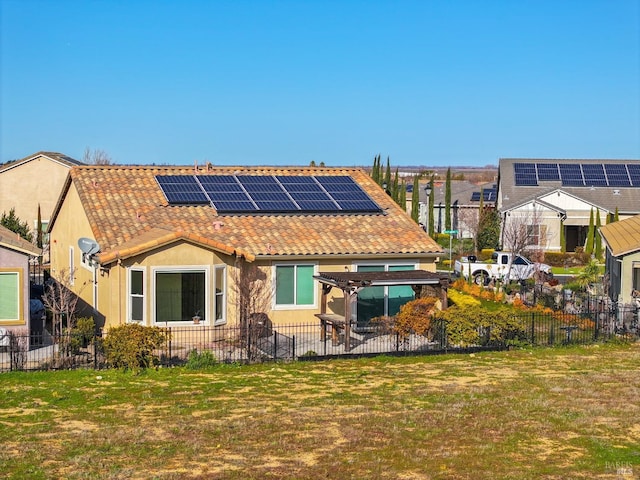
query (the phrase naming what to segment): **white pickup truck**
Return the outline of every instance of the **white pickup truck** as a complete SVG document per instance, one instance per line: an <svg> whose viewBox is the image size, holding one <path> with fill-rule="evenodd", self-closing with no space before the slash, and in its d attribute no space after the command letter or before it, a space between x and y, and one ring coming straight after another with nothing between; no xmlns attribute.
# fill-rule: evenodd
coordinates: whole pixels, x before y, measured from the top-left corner
<svg viewBox="0 0 640 480"><path fill-rule="evenodd" d="M519 255L514 257L509 275L509 260L512 254L508 252L493 252L491 262L476 262L474 256L464 257L455 261L454 268L455 274L466 279L473 278L474 283L480 285L484 285L491 279L507 280L507 274L510 281L516 281L531 278L538 272L546 277L552 277L551 266L540 263L535 263L524 257Z"/></svg>

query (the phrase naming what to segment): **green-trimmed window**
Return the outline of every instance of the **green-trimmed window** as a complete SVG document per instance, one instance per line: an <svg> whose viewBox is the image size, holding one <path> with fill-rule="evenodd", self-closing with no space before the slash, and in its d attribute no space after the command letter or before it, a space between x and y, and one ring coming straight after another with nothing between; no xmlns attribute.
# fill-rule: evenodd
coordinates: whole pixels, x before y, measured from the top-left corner
<svg viewBox="0 0 640 480"><path fill-rule="evenodd" d="M306 264L301 265L277 265L275 268L276 298L276 306L311 306L315 305L314 272L314 265Z"/></svg>

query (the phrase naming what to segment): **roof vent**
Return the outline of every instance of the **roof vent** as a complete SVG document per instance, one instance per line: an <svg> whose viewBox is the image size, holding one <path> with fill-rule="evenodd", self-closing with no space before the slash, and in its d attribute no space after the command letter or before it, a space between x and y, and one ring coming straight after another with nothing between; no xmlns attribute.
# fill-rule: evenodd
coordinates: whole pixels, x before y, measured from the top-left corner
<svg viewBox="0 0 640 480"><path fill-rule="evenodd" d="M620 195L620 190L618 189L614 189L613 194L616 195Z"/></svg>

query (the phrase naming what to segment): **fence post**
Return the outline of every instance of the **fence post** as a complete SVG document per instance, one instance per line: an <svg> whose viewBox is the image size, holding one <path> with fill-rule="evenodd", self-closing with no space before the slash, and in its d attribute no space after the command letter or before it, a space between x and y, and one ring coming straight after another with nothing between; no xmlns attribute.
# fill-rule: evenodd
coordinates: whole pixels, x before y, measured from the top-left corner
<svg viewBox="0 0 640 480"><path fill-rule="evenodd" d="M531 344L533 345L537 344L535 342L535 315L532 311L531 316Z"/></svg>
<svg viewBox="0 0 640 480"><path fill-rule="evenodd" d="M277 344L278 340L277 333L274 329L273 335L274 337L274 343L273 341L274 347L273 355L275 361L276 359L277 361Z"/></svg>
<svg viewBox="0 0 640 480"><path fill-rule="evenodd" d="M296 355L296 339L295 335L296 334L292 335L292 355L291 359L294 360L296 360L297 356Z"/></svg>

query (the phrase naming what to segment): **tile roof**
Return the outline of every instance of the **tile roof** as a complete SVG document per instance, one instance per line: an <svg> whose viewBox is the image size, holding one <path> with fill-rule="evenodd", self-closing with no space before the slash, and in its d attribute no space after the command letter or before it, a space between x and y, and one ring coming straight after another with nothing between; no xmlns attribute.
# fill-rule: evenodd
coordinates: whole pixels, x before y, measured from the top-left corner
<svg viewBox="0 0 640 480"><path fill-rule="evenodd" d="M342 168L282 167L211 167L198 169L198 175L350 175L382 209L384 213L350 214L219 214L210 206L181 206L169 205L155 179L155 175L189 175L194 173L194 167L122 166L80 166L70 170L70 180L77 189L95 238L102 248L98 257L103 264L180 240L192 242L229 254L236 252L252 259L257 256L275 257L294 256L359 255L422 255L432 253L442 253L442 248L433 240L362 170Z"/></svg>
<svg viewBox="0 0 640 480"><path fill-rule="evenodd" d="M41 249L38 248L12 231L1 225L0 226L0 246L20 252L28 255L32 255L36 256L41 255Z"/></svg>
<svg viewBox="0 0 640 480"><path fill-rule="evenodd" d="M599 164L640 164L640 160L636 159L623 160L603 159L539 159L501 158L499 162L499 186L502 203L500 207L504 211L546 194L560 190L599 208L604 211L614 212L617 206L620 214L633 214L640 213L640 188L635 187L583 186L563 186L560 181L545 181L543 185L535 186L516 186L513 163L554 163Z"/></svg>
<svg viewBox="0 0 640 480"><path fill-rule="evenodd" d="M608 245L613 255L617 257L638 251L640 251L640 214L633 217L608 224L601 227L600 231L605 241Z"/></svg>

